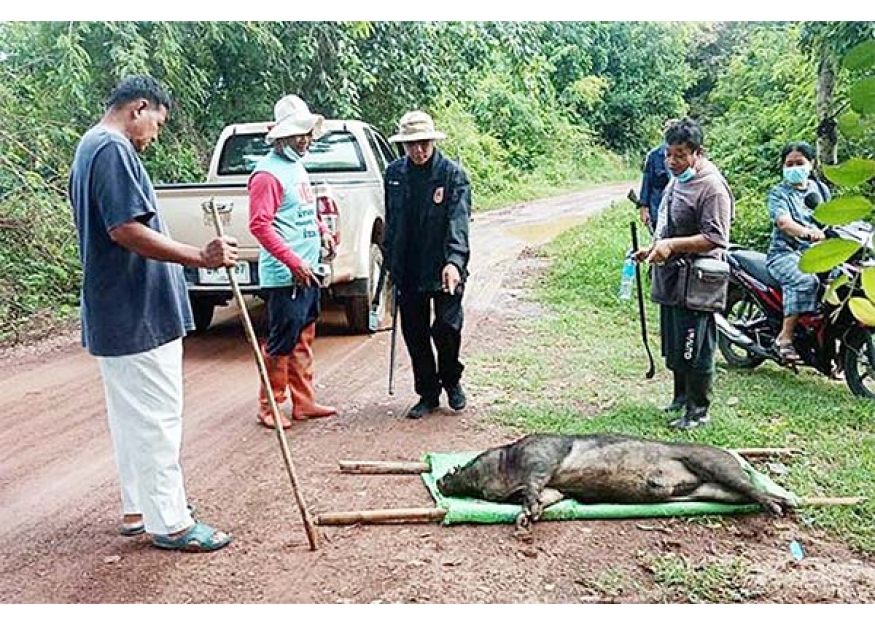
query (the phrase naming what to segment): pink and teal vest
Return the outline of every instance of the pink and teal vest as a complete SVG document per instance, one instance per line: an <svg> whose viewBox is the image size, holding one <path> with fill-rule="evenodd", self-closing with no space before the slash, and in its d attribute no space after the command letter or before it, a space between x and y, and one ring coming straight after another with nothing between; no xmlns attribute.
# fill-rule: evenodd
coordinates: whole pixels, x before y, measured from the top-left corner
<svg viewBox="0 0 875 625"><path fill-rule="evenodd" d="M260 160L253 172L267 172L279 180L283 188L283 200L275 216L272 224L276 232L289 246L293 252L313 267L319 262L321 245L318 223L316 199L311 187L308 174L299 158L290 160L272 150ZM293 274L287 266L264 249L259 253L259 282L261 287L286 287L294 284Z"/></svg>

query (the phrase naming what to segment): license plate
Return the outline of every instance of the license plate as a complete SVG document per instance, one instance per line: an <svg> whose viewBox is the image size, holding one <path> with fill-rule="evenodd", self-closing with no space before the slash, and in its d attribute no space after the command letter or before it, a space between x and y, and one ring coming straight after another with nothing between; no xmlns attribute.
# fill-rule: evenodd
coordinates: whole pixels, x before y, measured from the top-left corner
<svg viewBox="0 0 875 625"><path fill-rule="evenodd" d="M225 268L214 269L202 268L198 268L198 275L199 283L205 285L224 285L229 284L227 272ZM249 263L242 260L236 264L233 270L237 283L241 285L247 285L251 283L251 277Z"/></svg>

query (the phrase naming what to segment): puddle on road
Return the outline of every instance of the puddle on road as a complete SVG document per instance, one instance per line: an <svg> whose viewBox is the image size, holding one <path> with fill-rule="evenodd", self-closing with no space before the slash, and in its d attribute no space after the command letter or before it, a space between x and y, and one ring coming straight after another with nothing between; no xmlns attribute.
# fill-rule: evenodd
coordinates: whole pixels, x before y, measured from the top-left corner
<svg viewBox="0 0 875 625"><path fill-rule="evenodd" d="M530 244L540 244L551 240L563 232L586 221L588 216L569 216L557 218L544 222L524 224L504 228L504 232Z"/></svg>

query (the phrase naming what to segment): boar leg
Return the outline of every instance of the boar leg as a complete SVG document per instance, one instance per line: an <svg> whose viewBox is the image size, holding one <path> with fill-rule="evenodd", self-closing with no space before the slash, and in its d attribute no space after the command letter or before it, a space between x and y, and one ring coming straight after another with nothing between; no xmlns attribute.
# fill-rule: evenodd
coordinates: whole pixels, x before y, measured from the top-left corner
<svg viewBox="0 0 875 625"><path fill-rule="evenodd" d="M519 535L529 534L531 531L531 523L540 519L544 509L564 499L565 495L560 491L550 488L546 488L541 491L539 499L532 505L533 510L530 512L524 508L516 518L515 523L516 528L515 533Z"/></svg>
<svg viewBox="0 0 875 625"><path fill-rule="evenodd" d="M527 529L531 523L539 520L545 507L560 500L564 497L561 493L553 489L545 489L553 474L553 466L545 466L538 469L530 469L521 490L523 510L517 518L516 523L518 529Z"/></svg>
<svg viewBox="0 0 875 625"><path fill-rule="evenodd" d="M519 534L523 534L527 533L531 531L531 522L527 512L523 509L517 516L515 520L515 533Z"/></svg>
<svg viewBox="0 0 875 625"><path fill-rule="evenodd" d="M544 509L566 498L565 496L561 491L551 488L544 488L541 494L540 500L542 508Z"/></svg>
<svg viewBox="0 0 875 625"><path fill-rule="evenodd" d="M781 516L793 505L788 499L758 490L734 457L724 451L716 449L704 449L691 452L683 461L686 467L702 479L702 485L694 491L694 496L699 494L701 498L729 502L745 501L758 503L769 513Z"/></svg>

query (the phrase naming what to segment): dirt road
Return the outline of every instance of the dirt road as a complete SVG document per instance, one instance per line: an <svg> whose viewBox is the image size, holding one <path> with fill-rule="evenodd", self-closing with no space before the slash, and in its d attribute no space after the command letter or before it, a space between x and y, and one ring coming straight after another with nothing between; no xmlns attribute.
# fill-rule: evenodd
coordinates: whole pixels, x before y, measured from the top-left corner
<svg viewBox="0 0 875 625"><path fill-rule="evenodd" d="M102 388L96 362L78 346L78 335L4 352L0 373L0 596L2 603L228 602L313 603L354 602L555 602L638 600L649 595L611 594L593 581L608 571L628 569L631 577L642 574L635 562L636 549L663 549L664 533L636 531L634 522L544 523L533 546L512 540L508 526L446 528L436 525L320 527L321 549L310 551L274 433L256 425L254 415L258 375L241 326L231 312L206 335L185 340L185 426L183 460L189 499L197 504L199 518L234 534L232 546L215 554L178 554L153 549L146 537L124 538L117 534L120 516L115 469L105 420ZM366 477L339 474L336 463L342 459L419 459L425 452L477 449L508 441L512 435L489 424L475 391L464 414L443 411L416 422L400 417L415 400L404 345L400 346L396 396L386 395L388 332L369 337L343 336L327 313L316 344L320 399L340 407L340 417L295 424L288 436L303 495L313 514L344 510L432 505L418 477ZM502 286L514 281L521 249L547 240L626 194L627 183L476 216L472 224L472 276L466 296L465 353L488 350L512 314L501 295ZM755 546L775 528L758 516L739 521L741 530L715 536L706 527L684 526L697 548L736 549L744 540ZM815 587L803 579L799 587Z"/></svg>

